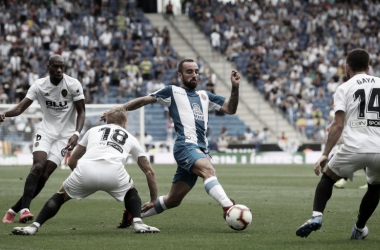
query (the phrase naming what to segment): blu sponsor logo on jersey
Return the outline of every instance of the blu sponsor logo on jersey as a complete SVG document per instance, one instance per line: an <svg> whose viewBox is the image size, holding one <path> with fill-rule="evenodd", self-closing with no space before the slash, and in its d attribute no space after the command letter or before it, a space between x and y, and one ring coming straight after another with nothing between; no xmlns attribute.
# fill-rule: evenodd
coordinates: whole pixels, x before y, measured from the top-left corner
<svg viewBox="0 0 380 250"><path fill-rule="evenodd" d="M192 104L194 116L196 120L199 120L204 121L204 116L200 107L198 103L194 103Z"/></svg>
<svg viewBox="0 0 380 250"><path fill-rule="evenodd" d="M49 108L57 110L61 110L68 109L67 101L61 102L57 102L59 103L52 101L46 101L46 105L48 109Z"/></svg>

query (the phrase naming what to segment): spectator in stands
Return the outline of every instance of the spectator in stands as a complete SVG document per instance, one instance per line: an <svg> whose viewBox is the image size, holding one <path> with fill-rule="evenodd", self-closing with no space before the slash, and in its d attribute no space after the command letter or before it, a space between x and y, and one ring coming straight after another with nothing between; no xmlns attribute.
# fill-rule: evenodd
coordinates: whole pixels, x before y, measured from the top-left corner
<svg viewBox="0 0 380 250"><path fill-rule="evenodd" d="M212 57L214 61L218 61L219 59L220 47L221 39L221 35L214 29L210 36L212 49Z"/></svg>
<svg viewBox="0 0 380 250"><path fill-rule="evenodd" d="M173 6L170 0L169 1L165 8L166 12L165 10L166 18L170 19L171 17L174 21L175 18L173 10Z"/></svg>
<svg viewBox="0 0 380 250"><path fill-rule="evenodd" d="M140 62L140 68L142 75L143 80L150 80L151 76L151 69L153 68L153 64L152 63L148 58L148 56L146 56L143 58L145 59Z"/></svg>

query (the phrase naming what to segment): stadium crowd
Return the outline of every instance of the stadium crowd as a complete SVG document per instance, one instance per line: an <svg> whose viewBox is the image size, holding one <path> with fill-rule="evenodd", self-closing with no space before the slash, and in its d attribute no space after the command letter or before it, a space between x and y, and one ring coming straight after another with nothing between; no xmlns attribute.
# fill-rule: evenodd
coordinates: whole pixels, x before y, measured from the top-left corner
<svg viewBox="0 0 380 250"><path fill-rule="evenodd" d="M380 27L380 6L379 1L310 0L270 0L238 1L234 4L221 2L214 0L195 0L189 9L189 16L210 39L212 46L229 60L235 63L238 70L242 71L252 85L265 95L266 99L274 106L281 110L287 119L310 137L320 141L325 139L325 126L331 122L334 114L333 110L332 96L338 85L345 81L345 57L350 50L356 48L363 48L370 52L371 58L371 75L380 75L380 35L378 31Z"/></svg>
<svg viewBox="0 0 380 250"><path fill-rule="evenodd" d="M337 86L344 81L344 57L347 51L355 47L363 47L371 53L372 75L380 74L378 34L380 3L368 1L325 1L321 0L305 1L238 1L234 4L219 2L215 0L186 1L189 15L207 35L220 40L216 49L236 64L237 68L246 75L254 87L258 88L272 104L282 110L289 120L312 139L324 140L325 135L324 128L332 119L332 96ZM143 12L134 6L135 2L114 0L102 1L81 0L77 1L62 0L50 1L35 0L27 1L0 1L0 57L0 104L19 103L34 80L47 74L46 66L49 55L56 53L61 54L67 62L66 73L78 79L83 85L87 103L123 103L129 98L142 96L169 84L179 84L176 74L177 63L181 58L171 46L170 32L167 28L159 29L146 18ZM201 74L198 87L214 92L216 76L201 59L197 58ZM1 133L3 137L15 129L22 138L33 133L34 121L24 118L23 122L13 120L12 130L3 127Z"/></svg>

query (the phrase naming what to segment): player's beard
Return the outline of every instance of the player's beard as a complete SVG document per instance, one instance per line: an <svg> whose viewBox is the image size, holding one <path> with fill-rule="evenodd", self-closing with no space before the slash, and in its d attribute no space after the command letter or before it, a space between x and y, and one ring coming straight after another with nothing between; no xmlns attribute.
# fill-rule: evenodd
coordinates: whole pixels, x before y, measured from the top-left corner
<svg viewBox="0 0 380 250"><path fill-rule="evenodd" d="M194 90L197 86L197 79L195 78L193 78L189 81L183 80L183 84L186 88Z"/></svg>

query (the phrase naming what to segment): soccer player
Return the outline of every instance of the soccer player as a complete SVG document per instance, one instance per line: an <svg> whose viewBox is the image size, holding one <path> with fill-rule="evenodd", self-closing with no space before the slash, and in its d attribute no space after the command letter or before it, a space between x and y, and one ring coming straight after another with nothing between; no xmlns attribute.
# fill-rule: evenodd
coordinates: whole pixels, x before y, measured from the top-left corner
<svg viewBox="0 0 380 250"><path fill-rule="evenodd" d="M30 87L25 98L13 108L1 114L0 115L0 124L4 121L6 117L13 117L21 114L37 99L44 116L36 132L33 145L33 164L25 182L23 195L18 202L7 211L2 221L4 223L13 223L16 214L20 212L19 222L25 223L35 217L29 210L32 199L37 196L44 186L49 177L61 162L68 150L72 150L76 145L85 120L85 105L82 85L79 81L63 73L64 67L64 60L62 56L58 55L52 55L49 59L48 66L49 76L42 78L36 80L34 84Z"/></svg>
<svg viewBox="0 0 380 250"><path fill-rule="evenodd" d="M154 172L144 152L137 139L133 136L125 129L127 122L127 112L121 108L115 108L108 112L106 116L107 124L94 127L87 131L69 159L69 166L73 171L63 184L59 191L55 194L47 201L37 217L36 221L29 226L25 227L15 227L12 231L13 234L20 235L32 235L36 234L39 228L49 219L55 216L63 204L67 201L73 198L80 200L100 190L107 192L119 202L124 200L125 207L130 213L133 219L134 229L136 233L154 233L159 232L159 229L144 224L141 219L141 200L130 176L125 169L124 165L130 153L143 172L145 173L150 191L151 201L146 205L151 208L155 205L157 197L157 189Z"/></svg>
<svg viewBox="0 0 380 250"><path fill-rule="evenodd" d="M167 195L158 197L157 202L153 208L149 207L149 204L144 204L141 209L143 218L161 213L166 210L179 206L186 194L192 189L196 182L198 177L202 178L206 192L218 202L222 206L224 219L227 211L235 202L228 198L224 190L220 184L216 176L216 172L208 158L208 142L206 137L207 127L209 117L208 112L214 110L221 111L228 114L235 114L238 106L239 96L240 74L235 70L232 71L230 76L232 86L229 100L206 91L196 91L199 72L198 66L194 60L190 59L183 59L178 66L178 75L182 83L181 87L170 85L163 88L147 96L138 98L128 102L123 105L125 110L134 110L151 103L158 102L167 106L171 117L174 123L174 127L177 134L173 151L178 167L173 179L171 189ZM128 213L124 213L123 221L118 227L128 227L131 223L127 221L128 217ZM104 115L100 120L105 120Z"/></svg>
<svg viewBox="0 0 380 250"><path fill-rule="evenodd" d="M320 229L322 225L322 218L325 207L332 194L333 186L336 181L343 177L352 178L355 171L366 167L366 172L368 188L361 202L357 220L352 230L351 237L352 240L363 240L368 234L368 229L366 223L378 205L380 197L380 117L380 109L378 103L380 92L380 78L375 77L368 75L369 69L369 56L368 52L362 49L354 49L348 53L346 60L346 73L349 78L349 80L338 87L334 96L334 105L335 117L329 131L325 148L322 155L315 164L314 171L316 175L323 174L316 188L314 200L312 217L296 231L296 235L302 237L306 237L313 231ZM339 139L343 132L343 145L333 157L326 168L325 167L328 155Z"/></svg>

